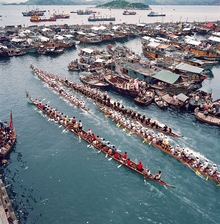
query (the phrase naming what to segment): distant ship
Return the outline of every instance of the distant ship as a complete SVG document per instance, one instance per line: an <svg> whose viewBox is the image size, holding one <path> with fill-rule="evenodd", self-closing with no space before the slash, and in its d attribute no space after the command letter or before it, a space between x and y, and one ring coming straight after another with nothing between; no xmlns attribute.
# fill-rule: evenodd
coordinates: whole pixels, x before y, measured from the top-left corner
<svg viewBox="0 0 220 224"><path fill-rule="evenodd" d="M71 13L76 13L78 15L90 15L94 13L96 13L96 11L91 10L87 9L85 10L84 10L71 11Z"/></svg>
<svg viewBox="0 0 220 224"><path fill-rule="evenodd" d="M22 15L25 16L32 16L36 15L39 16L43 16L45 11L46 10L41 10L35 9L37 10L32 10L24 12L22 12Z"/></svg>
<svg viewBox="0 0 220 224"><path fill-rule="evenodd" d="M40 17L36 15L35 15L31 16L31 17L30 21L33 22L51 22L49 21L53 22L51 21L56 21L56 18L55 17L45 18Z"/></svg>
<svg viewBox="0 0 220 224"><path fill-rule="evenodd" d="M109 17L105 16L107 17L101 16L95 16L95 13L94 15L89 17L88 20L89 22L100 21L115 21L115 17L110 17L112 16Z"/></svg>
<svg viewBox="0 0 220 224"><path fill-rule="evenodd" d="M166 14L160 14L157 12L152 11L146 16L153 17L166 16Z"/></svg>
<svg viewBox="0 0 220 224"><path fill-rule="evenodd" d="M57 19L66 19L70 18L70 15L69 14L61 13L54 13L51 15Z"/></svg>
<svg viewBox="0 0 220 224"><path fill-rule="evenodd" d="M131 11L125 10L123 13L123 15L136 15L136 12L135 11Z"/></svg>

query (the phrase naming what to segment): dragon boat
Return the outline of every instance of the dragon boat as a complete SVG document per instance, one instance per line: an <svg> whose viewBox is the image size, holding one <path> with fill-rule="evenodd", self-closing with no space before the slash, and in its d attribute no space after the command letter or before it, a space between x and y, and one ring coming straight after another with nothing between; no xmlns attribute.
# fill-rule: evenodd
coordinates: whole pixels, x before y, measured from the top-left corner
<svg viewBox="0 0 220 224"><path fill-rule="evenodd" d="M155 133L149 133L149 135L144 134L141 131L142 128L139 125L139 131L133 129L133 128L126 124L127 123L125 120L121 120L116 116L112 116L110 110L106 107L98 103L96 103L97 107L105 114L105 116L109 117L114 121L116 122L118 127L122 126L124 129L124 131L129 130L131 134L135 134L144 140L143 141L142 143L148 142L150 146L151 145L155 147L168 154L189 167L193 170L194 170L197 175L203 174L202 175L206 176L206 179L210 178L219 184L220 184L220 172L217 171L217 168L212 174L212 171L213 165L216 166L215 164L210 164L205 167L204 169L204 163L200 161L199 157L194 156L192 151L186 150L182 149L184 148L179 147L175 150L174 146L171 146L166 138L164 140L160 141L152 140L156 137Z"/></svg>
<svg viewBox="0 0 220 224"><path fill-rule="evenodd" d="M114 160L122 166L126 167L144 177L144 180L149 179L157 183L166 187L175 188L173 185L171 185L160 179L156 179L154 174L147 175L146 171L145 169L141 170L141 171L137 169L138 164L132 161L131 161L129 166L126 161L122 159L122 154L118 153L119 155L117 159L114 155L109 154L109 152L110 146L96 143L91 139L89 133L84 130L79 130L77 125L69 125L64 123L66 122L61 122L56 120L56 116L51 116L51 113L48 111L55 110L53 108L48 105L47 106L51 109L49 110L42 109L46 106L42 104L42 100L32 98L29 93L28 95L26 95L32 104L36 106L40 111L51 119L55 121L54 122L58 123L71 132L88 143L90 147L91 146L95 148L99 151L104 153L105 155L109 157L109 160Z"/></svg>
<svg viewBox="0 0 220 224"><path fill-rule="evenodd" d="M50 88L56 92L66 100L68 101L75 106L86 112L90 110L85 106L85 103L80 100L79 99L68 92L55 80L55 76L52 74L47 73L36 68L32 65L30 67L33 71L36 76L42 81L46 83ZM26 94L28 94L27 92Z"/></svg>

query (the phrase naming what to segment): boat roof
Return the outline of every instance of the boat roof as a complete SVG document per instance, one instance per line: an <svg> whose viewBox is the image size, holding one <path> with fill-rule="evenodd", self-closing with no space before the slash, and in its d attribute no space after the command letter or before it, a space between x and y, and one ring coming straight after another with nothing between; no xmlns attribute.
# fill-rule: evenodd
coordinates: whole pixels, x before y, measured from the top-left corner
<svg viewBox="0 0 220 224"><path fill-rule="evenodd" d="M80 50L84 51L82 52L90 53L94 52L94 50L89 48L84 48Z"/></svg>
<svg viewBox="0 0 220 224"><path fill-rule="evenodd" d="M173 73L167 70L162 70L158 72L152 77L154 78L167 83L172 84L176 82L180 76L181 75L179 75L175 73Z"/></svg>
<svg viewBox="0 0 220 224"><path fill-rule="evenodd" d="M193 73L200 74L204 71L204 68L201 68L197 66L190 65L186 63L181 62L181 63L175 66L175 68L179 70Z"/></svg>
<svg viewBox="0 0 220 224"><path fill-rule="evenodd" d="M185 102L189 97L188 98L185 94L181 93L176 96L178 100L183 101L181 102Z"/></svg>
<svg viewBox="0 0 220 224"><path fill-rule="evenodd" d="M197 90L203 92L208 93L212 93L212 90L210 86L203 86Z"/></svg>
<svg viewBox="0 0 220 224"><path fill-rule="evenodd" d="M211 36L207 39L215 42L219 42L220 44L220 37L215 36Z"/></svg>

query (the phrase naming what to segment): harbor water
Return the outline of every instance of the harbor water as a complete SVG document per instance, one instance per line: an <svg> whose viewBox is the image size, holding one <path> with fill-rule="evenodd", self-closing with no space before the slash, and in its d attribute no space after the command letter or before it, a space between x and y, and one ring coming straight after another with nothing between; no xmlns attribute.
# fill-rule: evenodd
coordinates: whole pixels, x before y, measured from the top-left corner
<svg viewBox="0 0 220 224"><path fill-rule="evenodd" d="M220 187L214 182L196 174L193 170L159 150L119 127L99 111L91 100L76 94L79 98L85 101L87 106L90 110L86 113L70 105L61 98L35 77L30 68L30 63L41 69L62 76L79 83L78 73L68 71L67 64L78 57L79 49L86 45L78 45L75 49L67 50L62 54L55 57L34 55L28 55L0 60L0 105L0 120L9 120L10 111L13 112L14 125L17 133L17 142L4 169L4 181L13 206L20 223L35 224L70 224L74 223L87 224L100 224L104 223L123 224L169 223L178 224L199 223L218 224L220 219L219 210ZM195 119L192 113L172 110L162 111L152 104L145 108L137 107L132 100L109 91L110 96L121 101L127 106L158 120L162 123L169 124L175 132L181 134L180 138L170 138L172 142L186 148L190 148L217 165L220 170L220 128L203 123ZM43 99L47 103L68 115L82 120L84 129L91 128L94 133L108 140L123 152L127 151L130 158L136 162L141 161L155 173L162 169L162 179L176 187L169 189L149 180L144 181L142 177L123 167L118 168L118 164L114 160L109 161L102 153L97 153L96 149L88 147L87 143L46 118L29 102L25 95L26 90L35 98ZM197 9L198 15L188 16L189 21L211 19L218 20L217 16L212 18L214 11L220 7L200 6L163 6L163 13L167 8L174 13L180 9L183 13L182 20L187 18L185 15L192 15L192 9ZM1 18L0 26L9 25L29 24L25 22L26 18L22 17L21 12L27 10L25 6L1 6L0 14L4 16L4 9L10 7L10 13L18 17L12 11L19 11L20 20L8 19L9 15ZM204 84L212 87L214 99L220 98L220 64L212 68L213 77L207 79ZM134 51L141 54L141 41L138 37L124 42L116 42L112 45L125 45ZM104 44L91 47L105 48ZM119 10L111 10L112 15ZM66 19L64 23L70 23ZM158 10L162 7L156 6ZM127 23L131 22L128 18Z"/></svg>

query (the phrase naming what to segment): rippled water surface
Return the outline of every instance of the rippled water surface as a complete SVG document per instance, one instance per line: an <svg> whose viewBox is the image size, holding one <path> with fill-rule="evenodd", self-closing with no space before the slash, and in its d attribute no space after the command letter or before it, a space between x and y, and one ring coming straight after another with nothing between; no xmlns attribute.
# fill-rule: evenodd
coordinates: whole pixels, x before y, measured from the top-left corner
<svg viewBox="0 0 220 224"><path fill-rule="evenodd" d="M65 102L48 88L38 79L34 76L29 67L31 63L40 68L79 82L78 75L67 70L67 64L77 56L79 45L77 48L68 51L57 57L27 55L0 61L0 74L1 86L0 90L1 120L8 120L10 111L13 111L14 124L18 135L18 141L5 167L5 181L14 209L21 223L48 224L90 223L94 224L101 223L127 224L142 223L219 223L219 211L220 207L219 200L220 192L215 183L197 175L191 169L157 149L145 143L135 135L130 135L117 126L100 112L91 101L79 95L90 109L90 113L84 113ZM161 168L163 174L163 180L175 186L175 189L167 189L151 181L144 182L143 178L123 167L119 168L115 161L109 161L102 153L98 154L96 149L91 149L82 140L50 121L40 113L29 103L25 96L26 89L30 92L32 96L43 99L51 105L70 116L75 116L83 121L84 129L90 128L97 134L107 139L118 147L122 152L126 150L131 158L136 161L140 160L149 167L154 174ZM138 108L132 101L114 93L108 93L113 97L122 101L129 106L171 126L173 130L181 134L181 138L171 140L185 147L189 147L216 164L220 168L219 142L220 131L219 127L211 126L197 121L193 115L187 112L180 112L172 110L162 111L153 104L146 108ZM206 80L206 84L212 87L215 99L219 97L219 79L220 69L217 65L213 70L214 78ZM125 43L115 43L120 45L124 44L137 52L141 53L140 39L132 39ZM98 47L104 48L105 44Z"/></svg>

